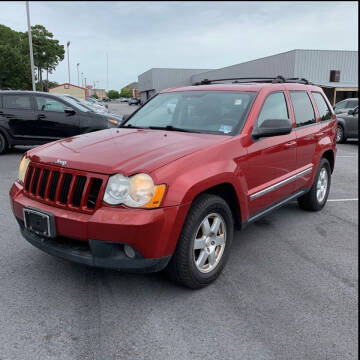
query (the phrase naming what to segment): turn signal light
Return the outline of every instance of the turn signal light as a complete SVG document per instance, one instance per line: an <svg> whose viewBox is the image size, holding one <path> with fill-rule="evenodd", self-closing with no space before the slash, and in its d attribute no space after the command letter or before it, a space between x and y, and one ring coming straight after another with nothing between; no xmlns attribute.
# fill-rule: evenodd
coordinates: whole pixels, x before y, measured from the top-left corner
<svg viewBox="0 0 360 360"><path fill-rule="evenodd" d="M162 200L165 193L166 188L166 184L163 184L155 186L154 193L153 197L152 198L147 204L142 207L144 208L155 208L160 206Z"/></svg>

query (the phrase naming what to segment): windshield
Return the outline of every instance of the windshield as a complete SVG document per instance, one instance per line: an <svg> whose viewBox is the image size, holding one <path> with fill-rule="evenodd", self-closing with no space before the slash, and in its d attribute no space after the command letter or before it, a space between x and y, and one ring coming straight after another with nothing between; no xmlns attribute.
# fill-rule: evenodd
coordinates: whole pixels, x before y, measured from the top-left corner
<svg viewBox="0 0 360 360"><path fill-rule="evenodd" d="M343 101L338 103L333 107L337 109L342 109L346 107L347 103L346 101Z"/></svg>
<svg viewBox="0 0 360 360"><path fill-rule="evenodd" d="M141 108L125 123L124 127L157 128L166 128L169 130L180 130L194 132L235 135L240 128L256 95L256 92L204 91L189 91L187 92L175 92L159 94Z"/></svg>

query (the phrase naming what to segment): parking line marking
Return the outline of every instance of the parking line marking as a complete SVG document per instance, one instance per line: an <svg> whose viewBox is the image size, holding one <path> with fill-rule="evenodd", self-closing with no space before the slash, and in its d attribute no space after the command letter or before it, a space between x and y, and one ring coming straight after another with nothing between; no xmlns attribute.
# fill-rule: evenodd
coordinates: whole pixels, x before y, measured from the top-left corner
<svg viewBox="0 0 360 360"><path fill-rule="evenodd" d="M356 155L351 155L343 156L339 155L341 156L336 156L336 158L348 158L351 157L349 158L356 157L358 156Z"/></svg>
<svg viewBox="0 0 360 360"><path fill-rule="evenodd" d="M358 198L354 198L350 199L330 199L326 200L329 201L330 203L330 201L334 202L343 201L358 201Z"/></svg>

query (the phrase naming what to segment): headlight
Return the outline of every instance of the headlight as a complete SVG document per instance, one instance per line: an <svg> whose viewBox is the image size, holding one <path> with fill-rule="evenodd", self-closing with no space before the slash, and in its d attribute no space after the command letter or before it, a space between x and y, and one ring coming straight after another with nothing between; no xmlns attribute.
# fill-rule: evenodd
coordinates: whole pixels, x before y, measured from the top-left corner
<svg viewBox="0 0 360 360"><path fill-rule="evenodd" d="M119 174L114 175L110 177L105 191L103 199L107 204L114 205L123 204L130 207L135 207L152 208L159 207L166 188L164 184L155 186L152 179L149 175L142 173L129 177Z"/></svg>
<svg viewBox="0 0 360 360"><path fill-rule="evenodd" d="M18 172L18 180L22 182L24 182L26 173L30 160L30 159L27 158L26 155L24 155L20 163L19 169Z"/></svg>

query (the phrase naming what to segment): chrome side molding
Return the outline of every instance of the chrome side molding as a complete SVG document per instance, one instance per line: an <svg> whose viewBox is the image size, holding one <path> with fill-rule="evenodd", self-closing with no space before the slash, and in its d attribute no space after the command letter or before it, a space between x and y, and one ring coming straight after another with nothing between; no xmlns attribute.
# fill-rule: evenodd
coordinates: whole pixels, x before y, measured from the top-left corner
<svg viewBox="0 0 360 360"><path fill-rule="evenodd" d="M310 168L304 170L299 173L292 176L279 182L264 189L251 195L249 200L253 200L266 194L267 193L279 188L280 187L287 184L292 181L296 180L298 178L311 172L313 168L314 167L310 167Z"/></svg>

